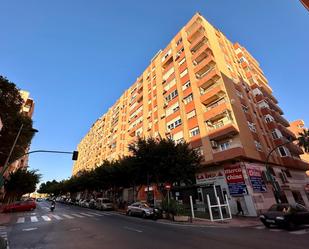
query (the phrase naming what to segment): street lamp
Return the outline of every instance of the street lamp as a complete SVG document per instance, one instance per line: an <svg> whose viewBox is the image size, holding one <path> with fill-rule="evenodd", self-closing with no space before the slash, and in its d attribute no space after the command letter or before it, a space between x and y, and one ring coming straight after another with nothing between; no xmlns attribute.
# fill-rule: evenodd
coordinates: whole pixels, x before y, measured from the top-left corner
<svg viewBox="0 0 309 249"><path fill-rule="evenodd" d="M272 153L277 149L282 146L286 145L292 142L291 138L290 140L289 140L282 144L278 145L269 152L266 158L265 166L266 168L267 177L269 178L273 188L275 198L277 203L281 203L280 194L281 192L279 184L275 181L274 176L271 174L270 167L268 164L268 162Z"/></svg>

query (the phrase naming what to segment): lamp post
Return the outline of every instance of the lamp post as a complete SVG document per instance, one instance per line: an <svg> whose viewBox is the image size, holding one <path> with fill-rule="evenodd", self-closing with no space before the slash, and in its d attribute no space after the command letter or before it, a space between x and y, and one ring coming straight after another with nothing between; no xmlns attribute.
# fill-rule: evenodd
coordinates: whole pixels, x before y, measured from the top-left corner
<svg viewBox="0 0 309 249"><path fill-rule="evenodd" d="M281 203L280 195L281 191L279 184L275 181L274 176L271 174L270 169L270 165L269 167L268 162L272 153L277 149L282 146L286 145L292 142L292 140L288 140L282 144L278 145L271 150L268 154L266 158L265 166L266 168L267 177L269 178L273 188L275 198L277 203Z"/></svg>

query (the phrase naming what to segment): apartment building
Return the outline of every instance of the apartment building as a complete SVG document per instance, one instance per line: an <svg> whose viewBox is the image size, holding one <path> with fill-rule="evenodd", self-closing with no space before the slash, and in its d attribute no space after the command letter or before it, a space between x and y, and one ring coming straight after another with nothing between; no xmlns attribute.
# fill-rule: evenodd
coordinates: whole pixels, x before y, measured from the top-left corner
<svg viewBox="0 0 309 249"><path fill-rule="evenodd" d="M25 115L26 115L31 118L33 118L32 117L34 110L34 101L31 97L30 99L30 93L26 91L22 90L20 90L20 94L23 100L23 104L20 111ZM29 156L27 155L23 156L23 157L11 164L5 174L5 176L6 176L10 175L8 174L15 171L20 168L24 168L28 166ZM25 153L29 150L29 146L25 152Z"/></svg>
<svg viewBox="0 0 309 249"><path fill-rule="evenodd" d="M309 207L309 201L304 191L306 180L305 171L309 166L298 157L304 152L294 143L287 143L288 139L296 140L295 134L288 129L289 123L283 116L283 112L274 96L266 78L258 63L250 53L240 44L229 41L223 33L214 27L198 13L175 35L167 46L153 57L148 66L129 89L125 91L112 107L94 123L87 135L83 138L78 146L79 156L73 167L73 176L81 171L93 168L101 164L104 159L112 160L128 154L128 144L134 142L137 137L168 137L177 142L186 141L203 157L203 171L197 174L197 186L198 198L195 203L205 203L207 194L213 196L214 188L221 201L226 194L231 204L232 212L236 212L235 198L240 199L246 215L255 215L275 202L272 188L265 175L265 161L268 154L274 147L279 146L270 156L269 164L277 183L281 186L283 198L290 202L300 201Z"/></svg>

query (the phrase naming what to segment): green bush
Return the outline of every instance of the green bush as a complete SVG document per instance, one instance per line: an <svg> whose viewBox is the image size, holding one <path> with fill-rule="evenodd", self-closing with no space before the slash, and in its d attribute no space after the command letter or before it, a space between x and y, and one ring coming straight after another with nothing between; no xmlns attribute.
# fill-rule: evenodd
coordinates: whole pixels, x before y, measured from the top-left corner
<svg viewBox="0 0 309 249"><path fill-rule="evenodd" d="M177 202L176 200L172 199L169 200L169 204L167 198L165 198L162 202L162 210L170 214L175 215L185 215L186 213L186 211L183 205Z"/></svg>

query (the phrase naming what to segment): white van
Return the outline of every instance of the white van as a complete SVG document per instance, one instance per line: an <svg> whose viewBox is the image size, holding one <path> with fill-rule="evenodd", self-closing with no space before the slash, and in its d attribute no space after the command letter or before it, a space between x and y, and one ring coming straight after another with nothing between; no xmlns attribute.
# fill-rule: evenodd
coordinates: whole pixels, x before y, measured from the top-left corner
<svg viewBox="0 0 309 249"><path fill-rule="evenodd" d="M113 205L112 201L107 198L97 198L96 203L95 205L96 209L101 210L113 210Z"/></svg>

